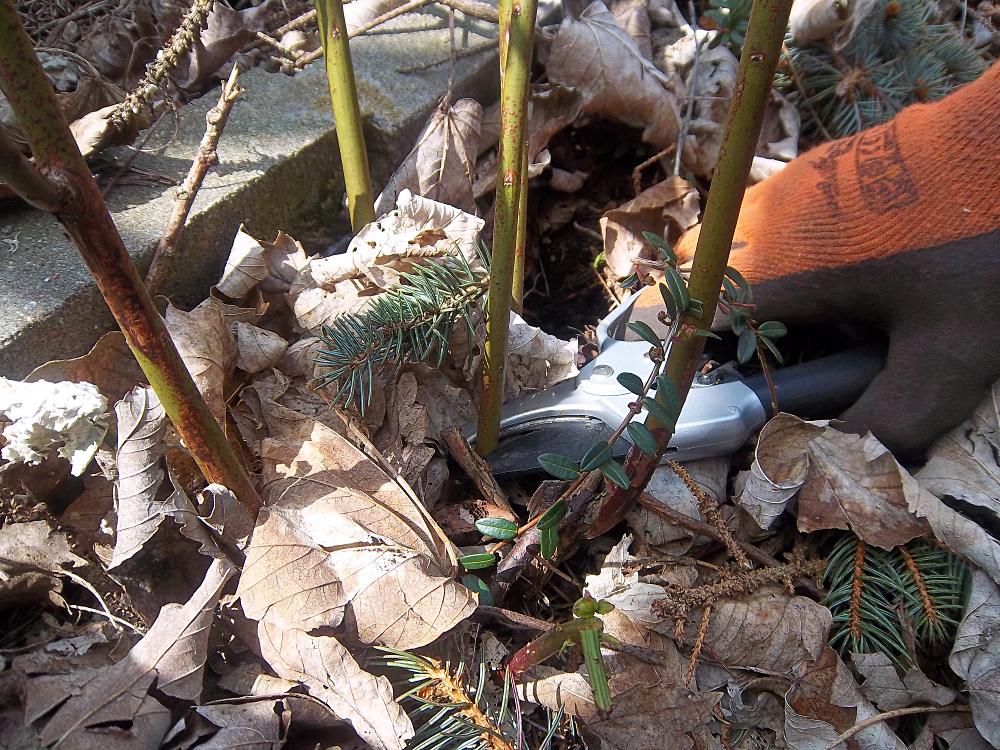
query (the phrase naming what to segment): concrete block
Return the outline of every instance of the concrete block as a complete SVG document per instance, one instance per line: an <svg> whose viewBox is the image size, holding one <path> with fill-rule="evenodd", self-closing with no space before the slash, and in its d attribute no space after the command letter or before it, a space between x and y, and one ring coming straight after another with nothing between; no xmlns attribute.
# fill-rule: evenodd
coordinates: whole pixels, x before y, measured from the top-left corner
<svg viewBox="0 0 1000 750"><path fill-rule="evenodd" d="M238 78L247 93L236 103L218 149L220 163L211 169L196 199L162 292L180 306L191 307L203 298L222 270L231 242L242 222L251 234L270 240L281 229L316 249L350 228L341 203L344 187L325 71L320 61L293 77L256 68ZM117 327L77 251L51 215L17 206L0 209L0 375L19 379L44 361L81 356L104 333ZM448 30L443 12L429 7L425 12L406 15L351 43L373 179L377 192L410 148L425 120L447 90L448 64L409 74L398 74L397 69L440 59L448 54ZM142 272L147 268L169 214L174 190L163 185L122 185L112 190L107 203L132 257ZM206 111L217 102L218 88L179 110L176 135L159 153L142 153L134 162L137 168L179 182L186 173L204 132ZM488 50L458 61L453 99L470 95L485 103L497 98L497 52ZM463 46L477 46L497 35L496 27L473 19L456 19L457 37ZM169 114L147 146L167 141L174 128ZM539 10L539 19L553 19L559 10L551 0ZM120 163L131 152L120 148L115 155Z"/></svg>

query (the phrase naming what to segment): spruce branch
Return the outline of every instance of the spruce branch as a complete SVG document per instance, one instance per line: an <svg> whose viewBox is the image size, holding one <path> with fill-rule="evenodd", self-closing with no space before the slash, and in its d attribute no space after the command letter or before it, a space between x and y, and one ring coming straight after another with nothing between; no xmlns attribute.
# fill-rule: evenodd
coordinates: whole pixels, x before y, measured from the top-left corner
<svg viewBox="0 0 1000 750"><path fill-rule="evenodd" d="M466 323L471 339L475 334L470 312L488 292L489 272L474 269L460 252L443 260L426 259L411 272L402 274L398 287L375 297L366 310L358 314L339 315L318 335L328 348L319 350L315 362L331 370L313 380L314 387L323 387L334 381L341 380L338 392L331 402L349 404L357 395L362 414L370 400L374 376L385 374L390 378L403 363L429 360L434 355L438 367L444 362L455 323L461 318ZM486 254L480 251L480 260L487 266Z"/></svg>

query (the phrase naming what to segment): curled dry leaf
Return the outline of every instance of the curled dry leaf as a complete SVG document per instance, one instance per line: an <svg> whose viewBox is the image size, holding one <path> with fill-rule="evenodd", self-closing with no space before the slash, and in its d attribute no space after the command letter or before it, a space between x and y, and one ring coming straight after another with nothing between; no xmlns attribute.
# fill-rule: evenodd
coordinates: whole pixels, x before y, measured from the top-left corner
<svg viewBox="0 0 1000 750"><path fill-rule="evenodd" d="M612 0L606 5L617 20L619 25L633 39L645 59L652 59L651 24L649 10L646 0Z"/></svg>
<svg viewBox="0 0 1000 750"><path fill-rule="evenodd" d="M648 544L667 554L686 554L694 544L704 544L708 539L673 524L643 506L637 504L629 513L629 526ZM647 492L657 500L674 511L695 519L703 520L698 501L677 474L668 466L662 465L657 467L647 487ZM684 467L701 489L720 503L725 501L730 460L729 456L684 462Z"/></svg>
<svg viewBox="0 0 1000 750"><path fill-rule="evenodd" d="M200 696L210 628L220 591L236 570L227 559L213 561L201 585L185 605L165 605L148 632L124 659L94 676L81 687L70 677L62 681L52 681L48 688L54 692L62 691L64 702L46 724L39 737L43 745L82 749L107 745L107 726L116 726L119 737L131 747L157 747L171 725L170 711L148 692L151 687L168 696L196 703Z"/></svg>
<svg viewBox="0 0 1000 750"><path fill-rule="evenodd" d="M242 299L258 284L268 278L270 272L269 265L265 257L266 251L262 244L245 232L242 224L234 239L222 277L216 286L219 292L233 299Z"/></svg>
<svg viewBox="0 0 1000 750"><path fill-rule="evenodd" d="M744 478L744 486L739 495L739 503L762 529L768 529L776 518L783 512L789 499L796 493L805 481L809 466L808 443L824 431L821 426L802 421L792 415L782 413L777 415L766 424L760 433L753 463L749 475Z"/></svg>
<svg viewBox="0 0 1000 750"><path fill-rule="evenodd" d="M579 371L576 365L577 340L564 341L528 324L519 316L511 310L506 373L504 388L504 402L510 401L526 390L537 390L575 376Z"/></svg>
<svg viewBox="0 0 1000 750"><path fill-rule="evenodd" d="M474 594L451 578L456 568L456 553L446 537L420 504L369 458L331 429L316 423L307 439L264 440L260 448L264 464L262 496L270 512L262 512L249 549L239 591L245 614L253 619L268 619L286 628L308 629L342 622L345 608L350 607L350 635L363 645L377 642L403 649L425 645L469 615L475 607Z"/></svg>
<svg viewBox="0 0 1000 750"><path fill-rule="evenodd" d="M680 127L677 99L671 81L644 57L636 43L602 2L597 0L586 9L578 20L570 17L564 19L552 44L547 69L549 80L553 83L579 90L583 97L581 113L598 115L643 130L643 139L662 149L676 142Z"/></svg>
<svg viewBox="0 0 1000 750"><path fill-rule="evenodd" d="M634 267L633 258L642 258L659 260L658 253L643 236L643 232L647 231L662 237L672 246L686 230L698 222L699 197L697 192L686 180L673 176L644 190L638 197L604 214L600 221L601 232L604 239L605 259L617 277L623 278L632 273Z"/></svg>
<svg viewBox="0 0 1000 750"><path fill-rule="evenodd" d="M243 748L250 750L279 750L284 745L293 713L285 701L272 698L264 698L256 700L227 703L218 702L193 708L193 713L215 728L214 733L206 732L204 725L192 726L189 741L193 743L209 739L207 746L221 750ZM174 736L178 739L186 737L180 734ZM179 730L175 727L171 735Z"/></svg>
<svg viewBox="0 0 1000 750"><path fill-rule="evenodd" d="M913 505L921 491L913 479L872 435L861 436L843 433L823 423L806 423L796 417L782 414L775 418L776 425L762 431L757 450L757 460L740 498L756 521L766 528L798 484L798 529L805 532L829 528L850 529L867 543L886 549L891 549L927 532L928 526ZM806 467L803 480L803 460Z"/></svg>
<svg viewBox="0 0 1000 750"><path fill-rule="evenodd" d="M479 103L471 99L462 99L446 109L437 108L419 136L415 146L394 173L376 201L375 215L380 217L395 208L397 196L404 189L409 189L413 194L455 207L474 215L477 211L472 189L480 137L480 128L483 111Z"/></svg>
<svg viewBox="0 0 1000 750"><path fill-rule="evenodd" d="M844 24L847 18L849 3L844 0L794 0L789 18L789 25L793 43L799 47L832 35Z"/></svg>
<svg viewBox="0 0 1000 750"><path fill-rule="evenodd" d="M236 342L224 318L211 299L207 299L189 313L168 305L165 317L166 325L179 353L198 388L219 424L224 424L226 409L223 389L226 381L232 375L236 365L237 353Z"/></svg>
<svg viewBox="0 0 1000 750"><path fill-rule="evenodd" d="M244 322L234 323L238 356L236 366L250 375L275 366L281 361L288 347L288 343L277 334Z"/></svg>
<svg viewBox="0 0 1000 750"><path fill-rule="evenodd" d="M350 722L360 737L372 747L381 750L402 750L406 739L413 737L413 727L407 715L394 699L392 687L385 676L375 677L362 669L351 655L337 639L329 636L311 636L298 629L286 630L264 619L257 627L262 656L279 676L305 685L310 695L324 702L340 718Z"/></svg>

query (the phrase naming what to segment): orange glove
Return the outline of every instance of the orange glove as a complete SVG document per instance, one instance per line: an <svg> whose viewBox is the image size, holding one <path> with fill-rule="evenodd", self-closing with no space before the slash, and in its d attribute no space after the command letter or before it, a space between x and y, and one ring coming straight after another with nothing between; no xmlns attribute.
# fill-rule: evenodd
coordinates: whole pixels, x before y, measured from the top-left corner
<svg viewBox="0 0 1000 750"><path fill-rule="evenodd" d="M936 103L910 106L885 125L813 149L746 193L735 234L730 262L753 284L759 320L779 320L786 323L862 323L888 331L890 343L886 368L844 417L848 431L871 431L900 459L920 458L933 439L966 419L1000 374L1000 62L980 77ZM694 254L699 227L682 236L676 251L683 260Z"/></svg>

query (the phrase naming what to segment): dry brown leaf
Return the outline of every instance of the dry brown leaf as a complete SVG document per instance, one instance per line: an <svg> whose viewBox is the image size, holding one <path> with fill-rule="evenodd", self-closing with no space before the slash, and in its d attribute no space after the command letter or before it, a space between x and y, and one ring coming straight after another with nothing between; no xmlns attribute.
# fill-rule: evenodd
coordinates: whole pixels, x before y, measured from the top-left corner
<svg viewBox="0 0 1000 750"><path fill-rule="evenodd" d="M587 724L585 731L599 738L602 750L661 750L666 747L679 750L693 747L693 742L686 734L709 721L713 709L721 698L721 692L692 692L684 688L650 688L639 686L617 696L608 718Z"/></svg>
<svg viewBox="0 0 1000 750"><path fill-rule="evenodd" d="M784 510L788 501L799 489L805 481L809 469L808 443L823 432L823 428L788 414L780 413L768 422L760 433L753 463L748 476L743 479L743 488L739 495L739 503L762 529L768 529L774 521Z"/></svg>
<svg viewBox="0 0 1000 750"><path fill-rule="evenodd" d="M472 593L451 578L455 568L455 550L421 505L370 459L329 428L316 423L307 440L263 440L261 450L264 465L262 497L271 510L260 515L240 584L240 594L247 616L305 629L340 622L345 602L351 609L352 636L365 645L378 641L396 648L411 648L428 643L466 617L476 605ZM294 572L297 583L294 590L281 578Z"/></svg>
<svg viewBox="0 0 1000 750"><path fill-rule="evenodd" d="M266 251L262 244L245 232L242 224L233 241L222 277L216 286L218 291L233 299L242 299L255 287L270 275L269 265L265 257Z"/></svg>
<svg viewBox="0 0 1000 750"><path fill-rule="evenodd" d="M344 11L348 34L352 34L357 28L403 5L406 0L354 0L346 5Z"/></svg>
<svg viewBox="0 0 1000 750"><path fill-rule="evenodd" d="M233 373L236 365L237 351L235 339L221 313L214 305L212 299L207 299L190 312L185 312L171 305L167 307L165 318L166 325L178 351L194 381L217 421L224 426L226 409L223 391L224 384Z"/></svg>
<svg viewBox="0 0 1000 750"><path fill-rule="evenodd" d="M68 506L59 519L60 523L84 535L94 535L101 529L102 523L108 515L114 508L114 484L101 474L92 474L85 477L84 482L84 491Z"/></svg>
<svg viewBox="0 0 1000 750"><path fill-rule="evenodd" d="M648 9L647 0L612 0L606 5L618 22L619 26L631 36L645 59L652 59L651 23Z"/></svg>
<svg viewBox="0 0 1000 750"><path fill-rule="evenodd" d="M966 611L956 633L953 649L949 659L949 664L955 673L966 681L975 724L984 737L996 747L1000 741L1000 638L1000 590L995 581L984 571L973 568L972 586Z"/></svg>
<svg viewBox="0 0 1000 750"><path fill-rule="evenodd" d="M66 533L54 531L45 520L4 525L0 530L0 596L7 607L19 602L32 603L44 600L48 591L60 591L61 584L57 576L64 568L85 566L87 562L72 552Z"/></svg>
<svg viewBox="0 0 1000 750"><path fill-rule="evenodd" d="M263 370L276 366L282 359L289 345L280 335L244 322L234 323L237 349L236 367L250 374L255 374Z"/></svg>
<svg viewBox="0 0 1000 750"><path fill-rule="evenodd" d="M620 27L615 17L601 1L597 0L586 9L578 20L570 17L564 19L552 44L547 69L549 80L553 83L579 90L583 97L581 113L598 115L643 130L643 140L663 149L676 141L681 126L676 96L669 78L662 73L646 58L630 35Z"/></svg>
<svg viewBox="0 0 1000 750"><path fill-rule="evenodd" d="M262 656L280 677L302 683L312 696L326 703L337 716L350 722L360 737L372 747L387 750L403 749L406 739L413 737L413 728L407 715L393 698L392 686L385 676L376 677L364 671L337 639L329 636L310 636L300 630L285 630L265 620L258 624L258 636Z"/></svg>
<svg viewBox="0 0 1000 750"><path fill-rule="evenodd" d="M840 733L878 713L874 706L864 698L850 671L832 648L826 646L817 660L803 663L798 670L798 676L786 696L785 725L785 740L793 750L823 750ZM861 750L907 750L905 746L883 721L854 733L853 738Z"/></svg>
<svg viewBox="0 0 1000 750"><path fill-rule="evenodd" d="M25 382L35 382L41 380L54 383L63 381L92 383L108 400L109 405L115 403L138 384L146 383L146 379L120 331L113 331L101 337L88 354L75 359L50 361L36 368L25 378Z"/></svg>
<svg viewBox="0 0 1000 750"><path fill-rule="evenodd" d="M712 608L710 624L705 636L705 642L727 665L755 667L783 673L790 672L804 661L817 659L823 651L832 622L832 616L829 609L805 597L791 596L777 586L765 586L750 595L735 599L720 599ZM659 625L660 632L672 632L673 622ZM697 626L696 622L690 625L689 641L693 643L693 636Z"/></svg>
<svg viewBox="0 0 1000 750"><path fill-rule="evenodd" d="M686 180L673 176L644 190L638 197L604 214L600 221L601 232L604 239L605 258L617 277L624 278L634 271L633 257L659 260L658 251L642 236L645 230L665 239L672 246L686 230L697 223L699 211L699 194Z"/></svg>
<svg viewBox="0 0 1000 750"><path fill-rule="evenodd" d="M891 660L885 653L852 653L852 660L859 675L864 678L861 688L863 694L882 711L887 711L905 707L914 702Z"/></svg>
<svg viewBox="0 0 1000 750"><path fill-rule="evenodd" d="M99 673L81 687L69 680L62 689L65 701L46 724L40 735L41 742L49 746L57 743L67 750L84 750L95 747L157 747L171 725L170 711L147 693L154 684L157 690L174 698L197 702L202 691L202 676L206 658L210 626L221 589L236 570L228 560L221 559L213 562L200 587L185 605L165 605L148 632L123 660ZM107 729L109 723L117 726L118 743L113 743ZM48 688L58 693L60 685L53 681Z"/></svg>
<svg viewBox="0 0 1000 750"><path fill-rule="evenodd" d="M142 107L134 119L124 123L114 118L118 105L112 104L93 111L70 123L69 128L82 155L87 158L109 147L126 145L134 141L139 132L151 125L154 117L151 107Z"/></svg>
<svg viewBox="0 0 1000 750"><path fill-rule="evenodd" d="M285 743L293 712L286 701L267 697L251 701L215 702L209 705L194 707L192 713L185 717L185 721L189 726L191 735L176 733L176 728L171 732L172 741L178 746L194 746L207 748L211 750L279 750ZM202 720L195 725L195 716Z"/></svg>
<svg viewBox="0 0 1000 750"><path fill-rule="evenodd" d="M687 553L694 544L704 544L709 540L686 529L673 524L641 505L636 505L629 513L629 526L647 544L655 547L663 553L679 555ZM692 518L703 520L698 501L677 474L667 465L657 467L647 487L647 492L658 501L676 512ZM685 462L684 467L695 482L710 496L721 502L726 501L726 488L731 457L725 456L701 460Z"/></svg>
<svg viewBox="0 0 1000 750"><path fill-rule="evenodd" d="M435 454L435 450L428 435L428 416L426 408L416 401L418 391L417 380L411 372L403 372L394 385L387 388L386 420L372 441L393 467L410 485L419 489L421 476Z"/></svg>
<svg viewBox="0 0 1000 750"><path fill-rule="evenodd" d="M472 189L475 173L475 164L479 146L482 105L471 99L462 99L445 110L439 107L434 112L418 138L416 144L394 173L376 201L375 215L380 217L395 208L397 196L404 189L409 189L412 194L453 206L474 215L477 211Z"/></svg>
<svg viewBox="0 0 1000 750"><path fill-rule="evenodd" d="M269 270L269 277L260 283L260 287L263 291L272 293L279 292L288 292L292 284L303 269L307 267L309 261L301 244L280 230L273 244L264 242L260 243L265 247L265 256Z"/></svg>

